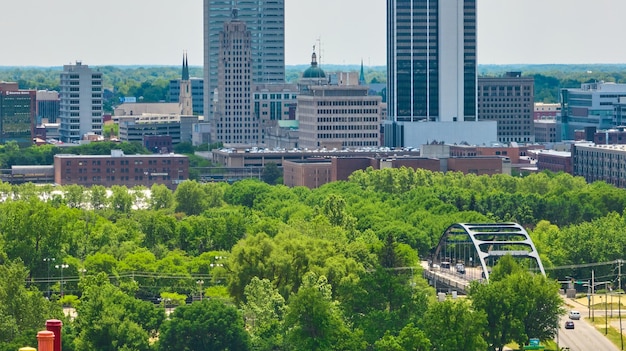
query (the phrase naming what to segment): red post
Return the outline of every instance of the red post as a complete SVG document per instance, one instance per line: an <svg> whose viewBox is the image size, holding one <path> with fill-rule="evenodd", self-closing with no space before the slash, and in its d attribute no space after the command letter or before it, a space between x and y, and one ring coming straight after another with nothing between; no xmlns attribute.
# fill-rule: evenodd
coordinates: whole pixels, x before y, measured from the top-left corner
<svg viewBox="0 0 626 351"><path fill-rule="evenodd" d="M46 330L47 331L42 331L38 332L37 336L38 342L38 350L41 351L54 351L54 346L55 336L53 332Z"/></svg>
<svg viewBox="0 0 626 351"><path fill-rule="evenodd" d="M62 351L62 336L61 332L62 326L63 325L62 321L54 319L51 319L46 321L46 329L49 331L53 332L55 337L54 340L54 347L53 351Z"/></svg>

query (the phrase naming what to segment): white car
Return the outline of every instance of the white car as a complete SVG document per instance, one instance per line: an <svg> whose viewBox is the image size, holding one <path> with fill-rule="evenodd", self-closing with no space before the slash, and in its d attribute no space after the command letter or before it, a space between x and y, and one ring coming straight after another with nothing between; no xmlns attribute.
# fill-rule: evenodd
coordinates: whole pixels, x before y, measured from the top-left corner
<svg viewBox="0 0 626 351"><path fill-rule="evenodd" d="M578 320L582 317L581 316L580 312L575 310L571 310L569 313L569 318L572 320Z"/></svg>

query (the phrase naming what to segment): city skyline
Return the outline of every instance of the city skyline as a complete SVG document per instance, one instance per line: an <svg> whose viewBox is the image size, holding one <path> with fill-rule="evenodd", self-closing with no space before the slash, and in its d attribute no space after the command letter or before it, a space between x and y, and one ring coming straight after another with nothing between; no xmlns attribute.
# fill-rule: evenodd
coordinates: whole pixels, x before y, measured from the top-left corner
<svg viewBox="0 0 626 351"><path fill-rule="evenodd" d="M203 35L202 0L188 0L176 3L164 0L135 0L131 2L112 0L105 6L99 7L77 0L62 0L54 2L38 0L5 3L2 11L9 15L0 22L0 32L16 34L3 36L3 45L0 57L0 66L60 66L79 60L90 65L179 65L181 52L188 51L190 66L203 66ZM545 63L626 63L626 47L615 44L617 35L626 31L626 22L622 21L620 14L626 11L626 3L612 0L598 0L591 3L581 0L508 0L479 0L478 5L478 64ZM321 39L321 64L359 64L362 58L366 66L385 66L385 0L319 0L314 2L286 0L286 65L307 64L313 47Z"/></svg>

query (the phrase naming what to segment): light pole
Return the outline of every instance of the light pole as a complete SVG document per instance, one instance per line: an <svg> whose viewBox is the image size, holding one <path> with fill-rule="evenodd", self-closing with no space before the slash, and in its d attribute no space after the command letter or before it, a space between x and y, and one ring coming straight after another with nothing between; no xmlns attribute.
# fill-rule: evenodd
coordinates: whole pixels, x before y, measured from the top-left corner
<svg viewBox="0 0 626 351"><path fill-rule="evenodd" d="M69 265L67 264L61 264L59 265L55 265L55 268L60 269L61 271L60 291L60 296L63 297L63 271L64 269L69 267Z"/></svg>
<svg viewBox="0 0 626 351"><path fill-rule="evenodd" d="M204 282L203 280L198 280L195 282L199 285L200 301L204 300L203 299L203 289L202 289Z"/></svg>
<svg viewBox="0 0 626 351"><path fill-rule="evenodd" d="M48 293L47 297L50 298L51 294L50 287L50 263L51 261L55 261L55 258L44 258L43 261L46 262L47 262L47 270L48 268L47 275L47 287Z"/></svg>

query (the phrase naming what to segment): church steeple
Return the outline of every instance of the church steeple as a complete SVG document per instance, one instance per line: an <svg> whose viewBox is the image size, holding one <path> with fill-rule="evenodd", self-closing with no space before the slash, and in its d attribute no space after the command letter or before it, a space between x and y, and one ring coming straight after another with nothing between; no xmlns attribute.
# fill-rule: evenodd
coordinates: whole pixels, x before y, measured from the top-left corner
<svg viewBox="0 0 626 351"><path fill-rule="evenodd" d="M182 76L182 80L189 80L189 72L187 54L185 53L183 53L183 59Z"/></svg>
<svg viewBox="0 0 626 351"><path fill-rule="evenodd" d="M363 60L361 60L361 64L359 80L359 85L366 85L365 75L364 73L364 69Z"/></svg>

